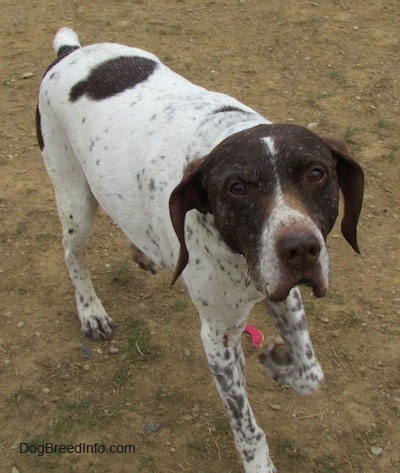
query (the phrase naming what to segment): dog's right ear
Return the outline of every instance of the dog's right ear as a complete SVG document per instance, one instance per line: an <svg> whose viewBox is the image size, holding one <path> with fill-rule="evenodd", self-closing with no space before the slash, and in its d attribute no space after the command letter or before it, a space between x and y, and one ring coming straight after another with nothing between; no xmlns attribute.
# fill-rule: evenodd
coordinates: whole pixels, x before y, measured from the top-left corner
<svg viewBox="0 0 400 473"><path fill-rule="evenodd" d="M188 263L189 256L185 240L185 220L186 212L192 209L196 209L202 213L206 213L210 211L209 202L207 192L202 183L202 178L204 163L206 158L200 158L190 162L185 171L182 180L176 187L171 194L169 202L170 215L173 227L180 244L180 251L172 282L173 285Z"/></svg>

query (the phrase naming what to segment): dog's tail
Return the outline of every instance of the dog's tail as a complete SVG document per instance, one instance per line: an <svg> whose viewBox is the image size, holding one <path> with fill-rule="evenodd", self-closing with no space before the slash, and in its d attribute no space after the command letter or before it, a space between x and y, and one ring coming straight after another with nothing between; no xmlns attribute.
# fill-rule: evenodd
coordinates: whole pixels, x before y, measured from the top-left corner
<svg viewBox="0 0 400 473"><path fill-rule="evenodd" d="M69 28L64 27L59 29L55 36L53 43L53 47L56 53L58 58L61 58L80 48L81 46L77 34L73 30Z"/></svg>

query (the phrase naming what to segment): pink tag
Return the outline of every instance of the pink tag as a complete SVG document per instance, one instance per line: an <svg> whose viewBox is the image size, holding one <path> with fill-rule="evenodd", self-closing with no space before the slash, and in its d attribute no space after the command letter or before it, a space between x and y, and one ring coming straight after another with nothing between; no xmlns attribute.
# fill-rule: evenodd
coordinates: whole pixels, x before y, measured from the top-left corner
<svg viewBox="0 0 400 473"><path fill-rule="evenodd" d="M262 332L253 326L249 324L245 326L245 328L244 332L250 335L252 344L255 348L260 348L264 340L264 336Z"/></svg>

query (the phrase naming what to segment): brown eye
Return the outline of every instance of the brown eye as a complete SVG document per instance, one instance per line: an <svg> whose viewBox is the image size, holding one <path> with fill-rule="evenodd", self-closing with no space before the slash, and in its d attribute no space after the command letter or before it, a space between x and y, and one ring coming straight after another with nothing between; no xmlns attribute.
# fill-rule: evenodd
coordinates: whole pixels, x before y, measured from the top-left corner
<svg viewBox="0 0 400 473"><path fill-rule="evenodd" d="M317 183L323 180L325 176L325 173L323 169L319 168L312 168L308 173L306 177L307 182L313 183Z"/></svg>
<svg viewBox="0 0 400 473"><path fill-rule="evenodd" d="M228 188L229 193L237 197L239 197L245 195L246 191L246 189L245 185L241 182L237 181L230 184Z"/></svg>

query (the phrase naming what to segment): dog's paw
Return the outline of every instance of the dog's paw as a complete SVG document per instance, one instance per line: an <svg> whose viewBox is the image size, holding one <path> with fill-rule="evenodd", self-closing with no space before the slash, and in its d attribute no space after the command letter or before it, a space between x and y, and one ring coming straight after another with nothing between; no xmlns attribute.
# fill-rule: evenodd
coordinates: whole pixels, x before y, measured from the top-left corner
<svg viewBox="0 0 400 473"><path fill-rule="evenodd" d="M288 384L288 381L293 374L295 369L292 355L289 349L280 337L276 337L269 340L267 348L259 355L259 359L268 374L276 381L284 384Z"/></svg>
<svg viewBox="0 0 400 473"><path fill-rule="evenodd" d="M259 359L268 374L276 381L291 388L298 393L304 395L310 394L317 390L321 384L324 378L322 370L318 362L314 357L311 359L306 355L297 354L296 360L289 348L280 337L271 339L266 350L259 355Z"/></svg>
<svg viewBox="0 0 400 473"><path fill-rule="evenodd" d="M105 313L100 315L85 315L82 320L81 325L81 333L85 336L93 340L106 339L112 338L113 332L113 322L111 318Z"/></svg>

